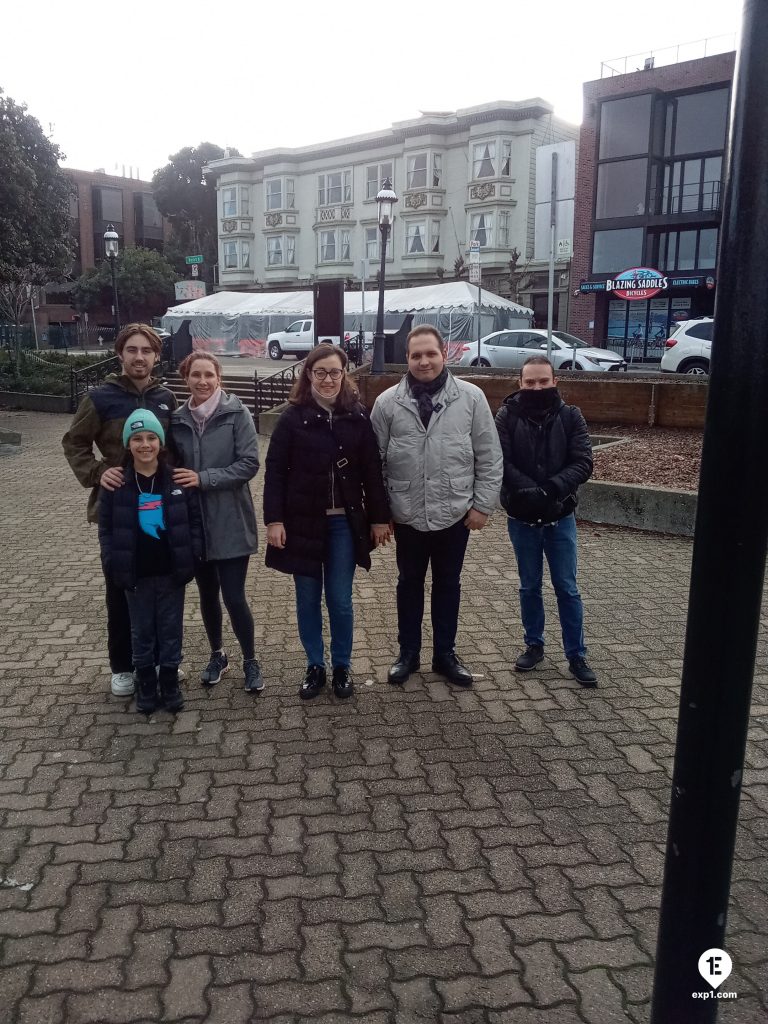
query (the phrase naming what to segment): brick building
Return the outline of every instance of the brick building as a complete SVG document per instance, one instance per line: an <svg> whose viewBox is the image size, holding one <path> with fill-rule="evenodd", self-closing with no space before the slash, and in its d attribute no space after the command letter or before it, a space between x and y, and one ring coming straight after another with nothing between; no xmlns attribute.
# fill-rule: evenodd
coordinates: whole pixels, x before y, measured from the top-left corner
<svg viewBox="0 0 768 1024"><path fill-rule="evenodd" d="M85 270L93 267L105 257L103 235L110 223L118 234L120 248L127 246L138 246L162 251L169 227L158 211L153 198L151 182L129 177L108 174L100 170L93 172L64 168L64 172L72 181L77 191L70 201L71 230L75 254L70 276L74 280ZM67 302L68 285L53 284L45 289L46 301L35 309L39 330L44 331L53 324L52 337L66 332L68 341L74 342L76 310ZM111 324L111 310L105 310L91 318L94 323Z"/></svg>
<svg viewBox="0 0 768 1024"><path fill-rule="evenodd" d="M731 52L656 68L650 59L645 69L584 83L584 118L580 133L576 188L569 330L594 344L605 345L638 359L659 359L672 322L713 313L731 87L736 54ZM615 278L624 272L639 298L628 299Z"/></svg>

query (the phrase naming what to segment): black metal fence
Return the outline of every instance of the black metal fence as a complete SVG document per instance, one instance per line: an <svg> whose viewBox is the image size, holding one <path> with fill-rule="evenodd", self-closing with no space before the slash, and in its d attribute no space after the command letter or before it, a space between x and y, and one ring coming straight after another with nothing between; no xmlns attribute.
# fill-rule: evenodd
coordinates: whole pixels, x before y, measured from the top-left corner
<svg viewBox="0 0 768 1024"><path fill-rule="evenodd" d="M92 388L101 383L108 374L117 371L120 366L118 357L114 356L78 370L70 370L70 403L72 413L76 410L83 396Z"/></svg>
<svg viewBox="0 0 768 1024"><path fill-rule="evenodd" d="M258 425L259 413L267 411L287 401L294 384L304 367L305 360L301 360L265 377L259 378L257 372L254 373L254 417Z"/></svg>

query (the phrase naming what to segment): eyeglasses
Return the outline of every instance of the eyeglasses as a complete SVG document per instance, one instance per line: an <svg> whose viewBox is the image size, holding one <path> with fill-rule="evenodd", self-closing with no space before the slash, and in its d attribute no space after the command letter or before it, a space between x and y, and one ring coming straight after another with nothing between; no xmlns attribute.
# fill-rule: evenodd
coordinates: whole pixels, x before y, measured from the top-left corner
<svg viewBox="0 0 768 1024"><path fill-rule="evenodd" d="M330 377L332 381L338 381L342 378L344 370L336 368L331 370L319 369L312 370L312 376L319 381L323 381L328 377Z"/></svg>

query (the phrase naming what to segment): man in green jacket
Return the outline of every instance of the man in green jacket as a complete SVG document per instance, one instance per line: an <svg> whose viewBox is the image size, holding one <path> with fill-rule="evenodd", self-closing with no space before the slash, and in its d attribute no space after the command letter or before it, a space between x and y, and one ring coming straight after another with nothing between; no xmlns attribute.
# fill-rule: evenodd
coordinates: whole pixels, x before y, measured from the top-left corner
<svg viewBox="0 0 768 1024"><path fill-rule="evenodd" d="M65 456L81 485L92 488L87 509L88 522L97 523L99 489L102 478L109 480L111 470L121 465L125 454L122 436L125 419L137 408L151 408L167 432L171 414L177 404L175 396L151 375L162 349L161 338L146 324L134 323L125 326L116 337L115 350L121 365L120 372L108 375L104 382L87 393L78 407L69 430L62 439ZM134 690L130 622L125 593L106 580L106 593L108 648L111 670L111 691L115 696L130 697ZM94 444L101 458L96 457Z"/></svg>

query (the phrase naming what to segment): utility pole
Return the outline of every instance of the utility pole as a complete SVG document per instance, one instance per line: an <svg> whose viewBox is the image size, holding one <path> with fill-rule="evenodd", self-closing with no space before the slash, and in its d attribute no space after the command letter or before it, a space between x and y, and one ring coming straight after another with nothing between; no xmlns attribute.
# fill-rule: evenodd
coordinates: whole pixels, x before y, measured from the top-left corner
<svg viewBox="0 0 768 1024"><path fill-rule="evenodd" d="M552 356L552 341L554 298L554 272L556 239L557 185L557 152L552 152L551 177L550 220L550 247L548 289L547 326L547 357L551 362Z"/></svg>
<svg viewBox="0 0 768 1024"><path fill-rule="evenodd" d="M768 0L746 0L735 83L728 180L722 220L712 358L693 552L688 615L651 1019L652 1024L710 1024L716 1020L718 1000L691 998L694 992L714 993L697 966L702 953L723 950L744 761L768 541L768 478L763 471L768 423L768 353L765 346L768 311L766 239L768 235L768 60Z"/></svg>

